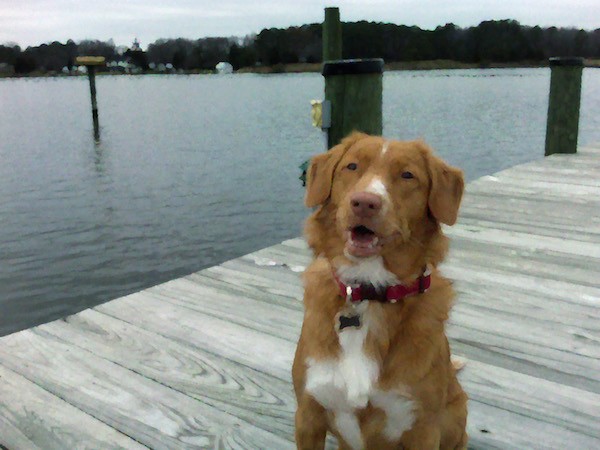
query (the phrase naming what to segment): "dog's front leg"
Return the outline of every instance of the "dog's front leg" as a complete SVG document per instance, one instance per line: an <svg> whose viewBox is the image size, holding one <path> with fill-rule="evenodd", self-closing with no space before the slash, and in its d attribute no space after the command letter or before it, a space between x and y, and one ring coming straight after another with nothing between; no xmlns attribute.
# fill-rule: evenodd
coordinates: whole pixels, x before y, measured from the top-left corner
<svg viewBox="0 0 600 450"><path fill-rule="evenodd" d="M327 428L327 417L325 409L310 395L304 393L298 400L298 406L295 417L295 434L297 450L324 450Z"/></svg>
<svg viewBox="0 0 600 450"><path fill-rule="evenodd" d="M441 438L441 431L438 421L423 419L417 421L410 430L408 430L402 435L401 442L403 450L439 450Z"/></svg>

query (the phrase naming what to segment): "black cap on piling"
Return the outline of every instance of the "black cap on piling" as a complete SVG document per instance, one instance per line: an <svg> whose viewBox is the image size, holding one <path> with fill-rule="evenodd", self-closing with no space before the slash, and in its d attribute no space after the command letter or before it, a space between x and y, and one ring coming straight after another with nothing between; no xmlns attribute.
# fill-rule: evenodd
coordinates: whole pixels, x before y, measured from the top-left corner
<svg viewBox="0 0 600 450"><path fill-rule="evenodd" d="M581 57L553 57L549 59L549 63L550 67L556 67L567 66L580 67L584 65L584 59Z"/></svg>
<svg viewBox="0 0 600 450"><path fill-rule="evenodd" d="M384 63L383 59L379 58L373 58L371 59L355 59L331 61L326 61L323 66L322 76L372 74L383 73Z"/></svg>

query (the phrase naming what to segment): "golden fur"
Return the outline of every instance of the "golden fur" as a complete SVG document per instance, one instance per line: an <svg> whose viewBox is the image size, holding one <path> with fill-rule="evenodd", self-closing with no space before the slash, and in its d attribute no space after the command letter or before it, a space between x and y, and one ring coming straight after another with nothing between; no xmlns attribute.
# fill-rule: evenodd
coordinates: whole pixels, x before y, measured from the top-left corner
<svg viewBox="0 0 600 450"><path fill-rule="evenodd" d="M368 304L371 323L361 351L377 364L378 376L374 389L399 395L414 402L414 422L399 438L392 440L384 433L387 419L385 410L374 406L372 401L352 411L360 427L361 447L369 449L462 449L467 447L466 420L466 396L457 380L444 328L454 296L451 283L440 275L436 268L447 252L447 238L442 234L440 223L455 224L464 186L462 172L445 164L421 141L398 142L354 132L330 151L312 158L308 174L306 205L317 208L306 222L306 237L316 257L305 273L305 316L293 366L293 381L298 404L296 415L296 441L299 449L323 449L327 431L337 436L341 448L357 448L346 441L335 425L335 411L328 411L306 389L308 361L336 361L342 351L334 320L344 304L333 276L333 268L357 263L359 259L348 254L348 229L361 224L375 230L379 239L376 253L382 257L385 268L404 283L410 283L422 274L426 264L433 268L430 288L426 293L409 297L395 304L372 302ZM352 209L350 199L353 193L366 191L375 178L387 188L382 210L373 218L358 218Z"/></svg>

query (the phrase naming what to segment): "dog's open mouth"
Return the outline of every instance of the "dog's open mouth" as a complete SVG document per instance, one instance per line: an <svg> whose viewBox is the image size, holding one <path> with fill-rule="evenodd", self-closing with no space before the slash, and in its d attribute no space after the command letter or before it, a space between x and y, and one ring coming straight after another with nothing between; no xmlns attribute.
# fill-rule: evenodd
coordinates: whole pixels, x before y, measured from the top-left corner
<svg viewBox="0 0 600 450"><path fill-rule="evenodd" d="M348 233L346 245L346 249L350 255L358 257L366 257L374 255L378 253L380 247L379 242L379 238L375 232L369 228L363 225L359 225L353 227L348 230Z"/></svg>

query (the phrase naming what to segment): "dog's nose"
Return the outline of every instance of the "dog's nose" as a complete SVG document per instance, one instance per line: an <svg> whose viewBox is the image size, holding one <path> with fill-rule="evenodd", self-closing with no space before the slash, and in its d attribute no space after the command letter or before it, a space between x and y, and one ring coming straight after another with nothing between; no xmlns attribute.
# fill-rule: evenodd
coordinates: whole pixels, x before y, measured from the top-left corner
<svg viewBox="0 0 600 450"><path fill-rule="evenodd" d="M357 216L367 218L375 216L381 210L382 204L381 198L375 194L367 192L358 192L351 195L350 201L353 213Z"/></svg>

